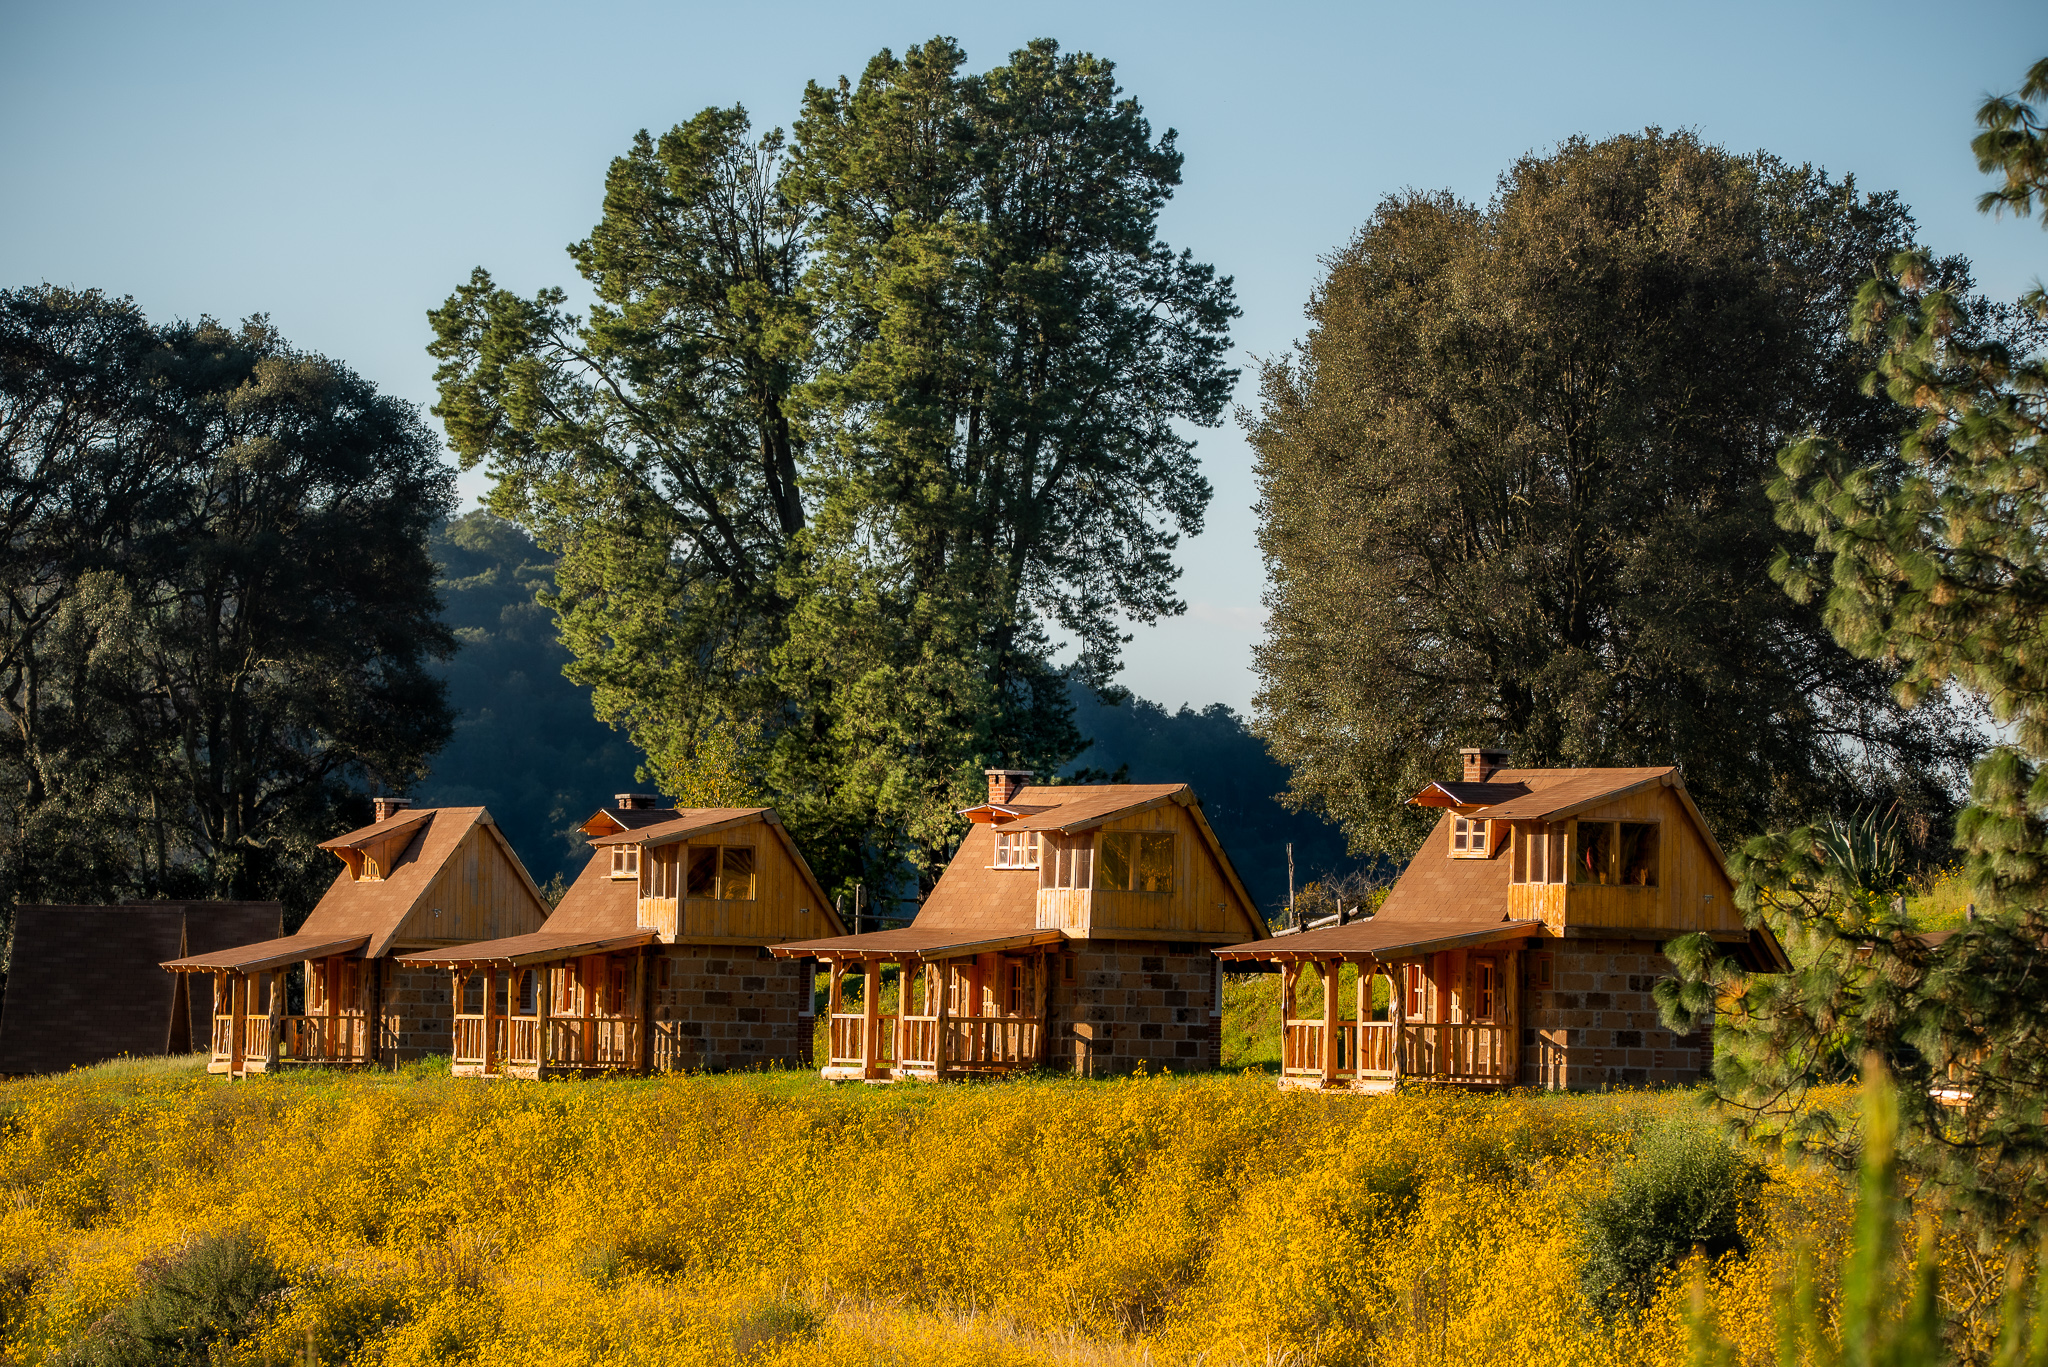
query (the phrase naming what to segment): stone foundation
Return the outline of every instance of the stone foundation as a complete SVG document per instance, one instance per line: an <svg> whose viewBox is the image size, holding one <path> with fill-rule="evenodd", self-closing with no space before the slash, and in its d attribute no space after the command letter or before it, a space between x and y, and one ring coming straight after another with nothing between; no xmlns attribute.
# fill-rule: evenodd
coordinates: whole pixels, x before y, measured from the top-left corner
<svg viewBox="0 0 2048 1367"><path fill-rule="evenodd" d="M393 959L379 963L379 1034L377 1063L388 1067L414 1062L431 1055L451 1055L453 1048L453 1009L451 976L445 969L410 968Z"/></svg>
<svg viewBox="0 0 2048 1367"><path fill-rule="evenodd" d="M808 1066L811 1060L813 1017L801 1013L811 993L806 961L772 958L764 947L677 945L661 947L650 965L653 972L652 1009L656 1070L715 1072L772 1065Z"/></svg>
<svg viewBox="0 0 2048 1367"><path fill-rule="evenodd" d="M1578 939L1544 940L1524 954L1521 1085L1557 1090L1589 1090L1609 1086L1691 1085L1712 1072L1712 1044L1708 1030L1677 1037L1661 1025L1651 992L1656 981L1675 972L1656 941ZM1547 957L1548 986L1542 986Z"/></svg>
<svg viewBox="0 0 2048 1367"><path fill-rule="evenodd" d="M1095 1078L1132 1073L1140 1064L1152 1072L1188 1072L1216 1068L1220 1061L1220 1018L1214 1015L1218 962L1205 945L1158 941L1074 940L1050 958L1052 979L1048 996L1048 1061L1051 1067Z"/></svg>

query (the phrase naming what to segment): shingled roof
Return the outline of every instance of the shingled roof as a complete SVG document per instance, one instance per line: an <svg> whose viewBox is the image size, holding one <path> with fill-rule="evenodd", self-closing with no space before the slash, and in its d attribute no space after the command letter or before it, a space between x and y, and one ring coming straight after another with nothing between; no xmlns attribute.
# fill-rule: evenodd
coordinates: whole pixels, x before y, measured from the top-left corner
<svg viewBox="0 0 2048 1367"><path fill-rule="evenodd" d="M1538 932L1541 921L1508 922L1509 859L1412 858L1375 916L1349 925L1325 927L1272 941L1226 947L1216 953L1228 959L1273 959L1284 955L1383 952L1422 953L1477 941L1469 937L1513 938ZM1414 800L1419 806L1456 806L1458 814L1471 818L1540 821L1559 820L1647 785L1665 784L1675 789L1683 807L1717 861L1721 853L1674 766L1624 768L1496 769L1481 783L1438 782L1428 785ZM1445 810L1420 849L1448 850L1453 811Z"/></svg>
<svg viewBox="0 0 2048 1367"><path fill-rule="evenodd" d="M910 927L774 946L775 954L787 956L829 951L838 955L944 952L948 957L1057 941L1064 938L1059 931L1037 927L1037 879L1014 870L994 868L996 832L1038 831L1071 834L1095 829L1108 821L1170 801L1187 807L1244 907L1253 906L1187 784L1125 785L1028 786L1015 794L1009 803L979 805L969 813L1021 810L1030 813L999 825L975 822Z"/></svg>
<svg viewBox="0 0 2048 1367"><path fill-rule="evenodd" d="M278 902L147 902L112 906L24 905L16 910L11 968L0 1016L0 1074L47 1073L123 1056L159 1055L202 1047L211 1039L211 995L157 969L163 959L275 934L281 928L282 910Z"/></svg>

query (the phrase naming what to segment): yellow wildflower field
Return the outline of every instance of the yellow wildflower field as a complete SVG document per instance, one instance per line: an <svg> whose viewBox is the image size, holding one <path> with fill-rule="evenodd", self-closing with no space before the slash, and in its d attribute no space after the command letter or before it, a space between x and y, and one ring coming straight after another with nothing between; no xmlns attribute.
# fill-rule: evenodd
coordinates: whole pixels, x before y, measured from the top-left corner
<svg viewBox="0 0 2048 1367"><path fill-rule="evenodd" d="M42 1363L131 1295L147 1267L204 1233L253 1230L292 1282L232 1359L250 1363L706 1364L1199 1363L1209 1364L1648 1363L1684 1361L1686 1289L1675 1282L1637 1318L1595 1319L1579 1293L1579 1210L1607 1186L1640 1127L1700 1110L1689 1093L1481 1097L1428 1089L1374 1098L1280 1094L1267 1074L838 1089L797 1073L524 1084L455 1079L425 1066L394 1075L306 1075L227 1084L193 1063L116 1065L0 1086L0 1361ZM1773 1168L1751 1215L1751 1254L1705 1270L1720 1329L1751 1363L1772 1358L1771 1289L1802 1242L1827 1266L1845 1238L1849 1196L1819 1170Z"/></svg>

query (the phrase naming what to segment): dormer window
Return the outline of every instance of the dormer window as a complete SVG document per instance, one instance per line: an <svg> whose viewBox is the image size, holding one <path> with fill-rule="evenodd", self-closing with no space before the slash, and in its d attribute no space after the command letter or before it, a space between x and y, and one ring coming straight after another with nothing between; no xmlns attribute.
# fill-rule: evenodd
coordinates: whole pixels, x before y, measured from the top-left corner
<svg viewBox="0 0 2048 1367"><path fill-rule="evenodd" d="M1039 833L1035 831L1010 832L997 830L994 868L1035 869L1039 863Z"/></svg>
<svg viewBox="0 0 2048 1367"><path fill-rule="evenodd" d="M637 879L639 874L639 847L634 845L612 846L610 877L614 879Z"/></svg>
<svg viewBox="0 0 2048 1367"><path fill-rule="evenodd" d="M1451 847L1451 858L1485 858L1489 855L1488 836L1489 822L1484 819L1455 816L1452 822Z"/></svg>

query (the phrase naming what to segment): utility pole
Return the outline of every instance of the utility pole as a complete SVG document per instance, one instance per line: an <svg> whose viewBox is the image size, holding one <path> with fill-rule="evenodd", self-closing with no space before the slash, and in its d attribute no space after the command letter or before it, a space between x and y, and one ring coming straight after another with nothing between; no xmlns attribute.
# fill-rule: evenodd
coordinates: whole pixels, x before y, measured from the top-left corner
<svg viewBox="0 0 2048 1367"><path fill-rule="evenodd" d="M854 915L856 935L861 933L865 917L866 899L863 883L857 883L854 894L855 911Z"/></svg>
<svg viewBox="0 0 2048 1367"><path fill-rule="evenodd" d="M1286 851L1288 882L1288 907L1290 924L1296 929L1301 928L1296 906L1295 885L1294 847L1292 842L1288 842L1285 847Z"/></svg>

